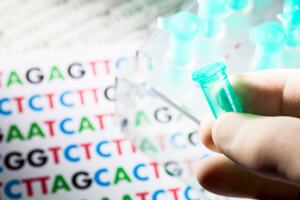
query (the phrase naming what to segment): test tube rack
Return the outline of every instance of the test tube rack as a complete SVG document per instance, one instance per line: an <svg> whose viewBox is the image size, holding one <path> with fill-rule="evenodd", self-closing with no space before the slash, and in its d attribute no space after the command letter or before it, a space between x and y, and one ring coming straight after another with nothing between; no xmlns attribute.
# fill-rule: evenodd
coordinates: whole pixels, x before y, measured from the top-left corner
<svg viewBox="0 0 300 200"><path fill-rule="evenodd" d="M199 91L199 85L192 82L192 72L199 67L221 60L227 65L229 74L235 74L254 70L253 65L256 58L257 45L251 39L250 35L254 28L265 22L274 22L279 23L278 14L283 12L283 0L254 0L242 1L200 0L196 1L190 0L179 10L198 16L202 21L201 33L194 38L193 32L198 28L191 29L184 24L176 24L190 34L188 38L194 41L190 43L173 43L170 33L169 24L175 13L159 18L159 29L143 44L136 54L135 60L119 71L117 91L117 112L120 118L122 130L138 145L146 138L151 139L162 135L167 137L178 131L188 136L191 132L197 132L198 125L210 111L204 96ZM170 159L178 160L179 163L187 159L194 160L203 158L211 154L200 144L195 148L188 148L181 151L168 150L162 153L153 152L148 154L150 158L162 163ZM284 58L278 67L291 68L300 67L300 48L284 45L279 56ZM194 186L199 187L191 175L183 172L180 177L185 182ZM224 11L220 7L215 10L214 2L227 3ZM206 199L213 199L206 190L200 189L202 196ZM213 2L208 6L203 11L203 2ZM139 126L140 119L150 122ZM218 16L217 19L211 16ZM267 31L267 36L271 35ZM180 35L177 37L183 37L187 37Z"/></svg>

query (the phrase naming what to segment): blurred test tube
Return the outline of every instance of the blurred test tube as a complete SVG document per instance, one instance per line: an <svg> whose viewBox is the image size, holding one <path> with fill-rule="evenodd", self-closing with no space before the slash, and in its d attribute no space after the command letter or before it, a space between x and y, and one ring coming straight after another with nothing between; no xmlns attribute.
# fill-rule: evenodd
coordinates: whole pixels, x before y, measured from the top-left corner
<svg viewBox="0 0 300 200"><path fill-rule="evenodd" d="M284 29L282 25L278 22L273 21L269 22L266 22L257 26L251 30L250 35L250 40L256 45L254 60L254 70L260 70L274 68L281 67L282 63L281 57L281 53L286 43L286 39Z"/></svg>
<svg viewBox="0 0 300 200"><path fill-rule="evenodd" d="M168 54L170 62L175 65L179 66L183 66L189 64L194 59L196 43L197 36L199 35L202 29L202 25L198 16L192 13L188 12L180 12L168 18L164 18L162 17L158 19L158 27L167 30L170 34L169 50Z"/></svg>

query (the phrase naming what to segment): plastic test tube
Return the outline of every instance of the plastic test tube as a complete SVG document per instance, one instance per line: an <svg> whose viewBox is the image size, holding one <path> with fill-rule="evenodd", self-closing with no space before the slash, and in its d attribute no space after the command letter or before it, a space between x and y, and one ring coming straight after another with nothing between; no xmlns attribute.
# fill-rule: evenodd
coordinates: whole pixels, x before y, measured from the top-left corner
<svg viewBox="0 0 300 200"><path fill-rule="evenodd" d="M296 47L300 45L300 0L286 0L284 4L284 6L283 13L279 14L278 17L283 24L287 35L287 43L289 46Z"/></svg>
<svg viewBox="0 0 300 200"><path fill-rule="evenodd" d="M245 8L248 4L249 1L247 0L229 0L229 4L230 8L232 8L234 10L241 10Z"/></svg>
<svg viewBox="0 0 300 200"><path fill-rule="evenodd" d="M222 62L218 62L220 63L215 63L201 68L195 71L192 75L192 79L200 84L200 85L209 105L212 111L215 118L218 118L222 114L228 112L243 112L243 110L239 100L232 87L228 79L226 71L226 65Z"/></svg>
<svg viewBox="0 0 300 200"><path fill-rule="evenodd" d="M278 22L272 22L267 22L257 26L250 33L250 39L256 46L254 61L255 61L254 66L256 70L268 69L282 66L281 65L281 53L286 43L285 31L282 25Z"/></svg>
<svg viewBox="0 0 300 200"><path fill-rule="evenodd" d="M300 1L298 0L285 0L284 5L283 12L286 13L290 13L295 11L300 10Z"/></svg>
<svg viewBox="0 0 300 200"><path fill-rule="evenodd" d="M203 22L204 26L203 33L202 33L204 36L211 37L221 34L224 27L222 21L225 16L227 12L227 4L228 6L227 0L198 0L198 15Z"/></svg>
<svg viewBox="0 0 300 200"><path fill-rule="evenodd" d="M192 61L194 57L195 53L196 41L195 41L197 37L201 31L202 25L198 16L192 13L186 12L180 12L169 18L158 18L158 27L168 30L170 33L169 56L170 62L175 65L186 65Z"/></svg>

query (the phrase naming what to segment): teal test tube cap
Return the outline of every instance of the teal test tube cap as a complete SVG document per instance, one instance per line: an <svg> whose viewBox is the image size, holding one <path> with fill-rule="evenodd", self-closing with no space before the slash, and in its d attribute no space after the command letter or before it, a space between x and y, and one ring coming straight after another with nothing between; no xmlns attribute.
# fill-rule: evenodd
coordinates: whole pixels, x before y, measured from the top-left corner
<svg viewBox="0 0 300 200"><path fill-rule="evenodd" d="M261 70L274 68L281 67L282 60L280 54L285 46L286 44L286 36L284 28L279 22L273 21L269 21L271 22L266 22L259 25L252 29L250 33L250 40L255 44L256 48L255 52L254 65L255 70Z"/></svg>
<svg viewBox="0 0 300 200"><path fill-rule="evenodd" d="M227 0L198 0L198 14L201 19L206 19L218 17L223 16L227 11Z"/></svg>
<svg viewBox="0 0 300 200"><path fill-rule="evenodd" d="M271 53L279 51L285 46L286 42L285 32L283 27L279 22L271 21L272 22L267 22L259 25L253 29L250 33L250 40L255 44L262 48L266 53Z"/></svg>
<svg viewBox="0 0 300 200"><path fill-rule="evenodd" d="M284 5L283 12L286 13L291 13L295 12L300 11L300 1L298 0L285 0Z"/></svg>
<svg viewBox="0 0 300 200"><path fill-rule="evenodd" d="M229 0L229 4L230 8L234 9L232 10L238 10L236 11L244 9L246 6L247 8L247 6L249 2L249 0Z"/></svg>
<svg viewBox="0 0 300 200"><path fill-rule="evenodd" d="M227 0L198 0L198 15L202 21L203 23L203 28L202 35L206 36L207 37L213 37L218 35L221 34L224 27L223 19L226 15L228 12Z"/></svg>
<svg viewBox="0 0 300 200"><path fill-rule="evenodd" d="M300 45L300 0L286 0L284 4L283 13L279 14L278 17L283 24L286 32L287 38L287 44L292 47L296 47Z"/></svg>
<svg viewBox="0 0 300 200"><path fill-rule="evenodd" d="M222 62L217 62L200 68L192 73L192 77L193 81L195 81L199 83L209 105L212 111L215 118L218 118L222 114L228 112L243 112L243 110L239 100L232 87L231 83L229 82L226 70L226 65Z"/></svg>
<svg viewBox="0 0 300 200"><path fill-rule="evenodd" d="M202 25L200 20L197 15L189 12L180 12L169 18L158 18L158 27L169 31L170 35L169 57L171 62L176 65L185 65L189 63L193 58L194 53L195 55L195 44L196 44L195 40L201 31Z"/></svg>

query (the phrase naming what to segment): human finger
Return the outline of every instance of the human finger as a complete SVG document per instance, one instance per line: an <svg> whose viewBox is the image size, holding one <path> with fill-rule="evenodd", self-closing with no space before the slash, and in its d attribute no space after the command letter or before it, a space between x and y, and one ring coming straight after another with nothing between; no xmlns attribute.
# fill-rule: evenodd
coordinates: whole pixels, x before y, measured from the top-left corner
<svg viewBox="0 0 300 200"><path fill-rule="evenodd" d="M216 194L233 197L247 198L251 198L263 200L280 200L284 199L287 200L296 200L299 193L299 188L295 186L284 183L277 181L264 178L249 172L245 169L240 167L224 156L220 155L216 155L218 156L211 157L204 160L199 164L198 169L197 178L200 184L207 190Z"/></svg>
<svg viewBox="0 0 300 200"><path fill-rule="evenodd" d="M273 178L300 186L300 161L299 157L300 151L300 147L299 143L300 139L300 119L292 117L268 117L249 114L233 113L228 113L221 116L216 122L213 127L212 134L213 142L219 150L229 158L255 173L269 178Z"/></svg>

